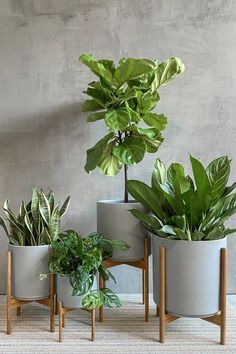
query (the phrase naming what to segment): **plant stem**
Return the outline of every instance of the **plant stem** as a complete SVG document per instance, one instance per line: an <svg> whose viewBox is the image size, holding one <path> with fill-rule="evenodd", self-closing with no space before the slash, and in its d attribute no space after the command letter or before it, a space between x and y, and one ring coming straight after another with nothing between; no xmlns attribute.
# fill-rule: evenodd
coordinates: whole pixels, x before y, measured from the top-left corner
<svg viewBox="0 0 236 354"><path fill-rule="evenodd" d="M124 191L124 203L128 203L128 192L126 183L128 179L127 173L128 171L128 165L124 164L124 184L125 182Z"/></svg>

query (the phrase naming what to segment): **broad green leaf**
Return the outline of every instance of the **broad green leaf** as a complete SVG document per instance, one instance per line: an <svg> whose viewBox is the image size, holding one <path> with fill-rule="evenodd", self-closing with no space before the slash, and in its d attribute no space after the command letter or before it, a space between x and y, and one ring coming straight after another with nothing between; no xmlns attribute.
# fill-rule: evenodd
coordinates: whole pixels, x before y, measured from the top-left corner
<svg viewBox="0 0 236 354"><path fill-rule="evenodd" d="M129 249L130 247L125 241L119 240L112 240L111 242L113 247L121 250L125 250L124 251Z"/></svg>
<svg viewBox="0 0 236 354"><path fill-rule="evenodd" d="M217 227L215 228L207 234L204 238L204 240L214 240L221 239L225 237L224 232L219 228Z"/></svg>
<svg viewBox="0 0 236 354"><path fill-rule="evenodd" d="M206 172L201 162L194 158L190 155L190 159L194 176L195 182L197 189L196 191L199 198L198 202L201 206L203 211L204 213L207 209L209 205L210 201L211 190L211 186Z"/></svg>
<svg viewBox="0 0 236 354"><path fill-rule="evenodd" d="M166 225L168 224L164 225L162 228L161 227L159 231L162 233L165 233L171 235L176 235L176 233L174 229L171 225Z"/></svg>
<svg viewBox="0 0 236 354"><path fill-rule="evenodd" d="M180 215L182 216L176 215L175 215L171 216L171 217L167 219L167 224L178 228L182 230L185 230L186 226L186 219L185 215Z"/></svg>
<svg viewBox="0 0 236 354"><path fill-rule="evenodd" d="M157 90L160 86L166 85L168 83L178 75L184 72L185 68L185 67L183 63L180 58L175 57L173 58L167 59L166 61L158 65L155 74L155 79L153 82L153 90Z"/></svg>
<svg viewBox="0 0 236 354"><path fill-rule="evenodd" d="M162 210L158 202L157 196L155 192L149 186L144 183L140 181L134 180L128 180L126 184L128 191L133 198L138 202L139 202L144 206L160 220L161 220L165 219L165 215Z"/></svg>
<svg viewBox="0 0 236 354"><path fill-rule="evenodd" d="M183 194L181 198L183 198L185 202L186 206L186 216L188 220L190 225L197 225L202 220L202 216L203 214L201 205L199 202L199 197L196 191L190 190L187 191L187 192Z"/></svg>
<svg viewBox="0 0 236 354"><path fill-rule="evenodd" d="M233 229L227 228L223 230L224 236L226 236L230 234L236 233L236 229Z"/></svg>
<svg viewBox="0 0 236 354"><path fill-rule="evenodd" d="M159 137L159 131L154 128L137 128L138 133L141 135L146 135L148 138L155 139L158 137Z"/></svg>
<svg viewBox="0 0 236 354"><path fill-rule="evenodd" d="M224 194L223 195L225 196L230 194L236 187L236 182L234 183L230 186L225 188Z"/></svg>
<svg viewBox="0 0 236 354"><path fill-rule="evenodd" d="M105 121L107 125L111 130L115 131L120 130L124 130L128 125L130 121L131 117L130 118L129 110L126 108L120 108L116 109L113 109L108 111L105 115Z"/></svg>
<svg viewBox="0 0 236 354"><path fill-rule="evenodd" d="M204 233L195 229L193 233L192 234L192 240L195 241L200 241L204 239L205 235Z"/></svg>
<svg viewBox="0 0 236 354"><path fill-rule="evenodd" d="M91 69L93 73L100 77L101 77L107 81L109 83L113 82L112 81L112 73L107 69L107 65L105 66L103 65L105 64L100 61L97 61L93 55L89 54L82 54L79 59L80 61Z"/></svg>
<svg viewBox="0 0 236 354"><path fill-rule="evenodd" d="M165 115L161 114L159 114L148 112L149 113L145 113L145 114L143 117L144 122L149 126L153 127L161 131L165 129L167 125L167 118Z"/></svg>
<svg viewBox="0 0 236 354"><path fill-rule="evenodd" d="M143 112L147 112L153 110L156 106L157 103L160 99L159 93L157 91L153 91L149 90L145 92L139 91L137 93L137 98L139 110Z"/></svg>
<svg viewBox="0 0 236 354"><path fill-rule="evenodd" d="M131 213L133 215L137 218L143 223L147 226L149 227L149 231L152 232L159 230L161 227L161 225L157 218L151 215L145 213L140 210L136 209L133 209L129 210Z"/></svg>
<svg viewBox="0 0 236 354"><path fill-rule="evenodd" d="M184 231L179 228L174 228L174 230L175 234L180 238L178 239L185 240L191 241L191 239Z"/></svg>
<svg viewBox="0 0 236 354"><path fill-rule="evenodd" d="M112 144L109 144L111 145L107 147L103 153L98 165L102 173L103 174L109 176L113 176L117 174L120 170L122 166L122 164L118 159L117 157L112 154Z"/></svg>
<svg viewBox="0 0 236 354"><path fill-rule="evenodd" d="M119 145L118 146L114 146L112 152L114 156L116 156L121 163L129 165L132 165L139 162L143 159L146 149L145 145L142 139L131 137L126 137L123 142Z"/></svg>
<svg viewBox="0 0 236 354"><path fill-rule="evenodd" d="M206 170L211 186L211 203L214 205L219 199L223 194L225 190L229 178L230 168L230 162L227 156L223 156L216 159L212 161L209 165Z"/></svg>
<svg viewBox="0 0 236 354"><path fill-rule="evenodd" d="M85 100L82 107L82 112L95 111L96 111L104 109L104 106L98 103L96 100L92 99L90 100Z"/></svg>
<svg viewBox="0 0 236 354"><path fill-rule="evenodd" d="M120 88L123 84L130 80L134 79L144 74L153 69L153 65L149 60L141 59L128 58L128 59L122 61L120 65L115 70L113 83L116 88Z"/></svg>
<svg viewBox="0 0 236 354"><path fill-rule="evenodd" d="M152 153L158 152L157 151L164 140L164 139L160 133L156 138L150 138L146 136L143 136L143 140L145 144L147 152Z"/></svg>
<svg viewBox="0 0 236 354"><path fill-rule="evenodd" d="M60 218L65 215L68 209L70 201L70 197L68 196L62 206L59 212L59 214Z"/></svg>
<svg viewBox="0 0 236 354"><path fill-rule="evenodd" d="M84 167L86 172L88 173L96 168L99 164L104 151L106 149L107 145L111 139L112 138L114 137L114 133L111 132L108 134L96 143L94 147L87 150L87 158L85 167Z"/></svg>
<svg viewBox="0 0 236 354"><path fill-rule="evenodd" d="M156 186L159 190L160 189L159 184L163 184L166 182L167 174L165 166L161 161L161 160L157 158L154 164L154 166L152 176L152 187Z"/></svg>
<svg viewBox="0 0 236 354"><path fill-rule="evenodd" d="M104 119L105 117L105 111L103 112L93 113L87 116L86 120L88 121L86 122L92 122Z"/></svg>

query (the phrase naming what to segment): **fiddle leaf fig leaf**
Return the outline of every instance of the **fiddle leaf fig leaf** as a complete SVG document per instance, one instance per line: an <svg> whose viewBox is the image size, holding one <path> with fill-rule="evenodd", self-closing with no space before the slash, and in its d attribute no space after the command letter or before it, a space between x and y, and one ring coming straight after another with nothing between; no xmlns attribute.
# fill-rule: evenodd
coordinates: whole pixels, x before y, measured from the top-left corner
<svg viewBox="0 0 236 354"><path fill-rule="evenodd" d="M94 74L104 79L109 83L113 82L112 81L112 74L107 68L107 61L105 67L104 62L98 61L96 59L92 54L82 54L79 59L80 61L81 62L90 68Z"/></svg>
<svg viewBox="0 0 236 354"><path fill-rule="evenodd" d="M144 122L148 125L148 126L153 127L161 131L165 129L167 125L167 118L165 115L161 114L159 114L148 112L143 117Z"/></svg>
<svg viewBox="0 0 236 354"><path fill-rule="evenodd" d="M155 74L155 79L153 82L153 89L155 90L159 88L159 87L167 84L172 80L178 75L184 72L185 68L184 64L183 63L180 58L174 57L169 59L168 59L164 62L158 65Z"/></svg>
<svg viewBox="0 0 236 354"><path fill-rule="evenodd" d="M100 104L96 100L92 99L90 100L85 100L82 107L82 112L95 111L96 111L104 109L104 106Z"/></svg>
<svg viewBox="0 0 236 354"><path fill-rule="evenodd" d="M112 151L113 155L117 157L119 161L123 163L123 164L132 165L139 162L143 159L146 149L145 145L142 139L131 137L126 137L123 142L119 145L118 146L114 146Z"/></svg>
<svg viewBox="0 0 236 354"><path fill-rule="evenodd" d="M130 116L129 112L127 108L117 108L119 109L115 109L108 111L105 115L105 121L107 125L111 130L115 131L120 130L124 130L128 125L130 121Z"/></svg>
<svg viewBox="0 0 236 354"><path fill-rule="evenodd" d="M103 174L109 176L113 176L117 174L120 170L122 166L122 164L118 159L117 157L112 154L112 146L110 143L110 145L104 152L98 165L102 173Z"/></svg>
<svg viewBox="0 0 236 354"><path fill-rule="evenodd" d="M105 112L100 112L96 113L93 113L87 116L87 122L92 122L104 119L105 117Z"/></svg>
<svg viewBox="0 0 236 354"><path fill-rule="evenodd" d="M115 134L111 132L97 142L94 147L87 150L87 158L85 167L84 167L86 172L88 173L96 168L99 164L102 156L105 150L108 143L114 135Z"/></svg>

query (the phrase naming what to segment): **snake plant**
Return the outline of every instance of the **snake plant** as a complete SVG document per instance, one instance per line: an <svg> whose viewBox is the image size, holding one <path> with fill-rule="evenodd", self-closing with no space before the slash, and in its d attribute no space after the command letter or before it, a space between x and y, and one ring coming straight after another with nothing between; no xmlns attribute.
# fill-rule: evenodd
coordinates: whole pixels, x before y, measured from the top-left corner
<svg viewBox="0 0 236 354"><path fill-rule="evenodd" d="M17 216L13 213L9 205L9 201L6 200L3 208L6 215L5 221L0 215L0 224L4 229L8 238L10 243L14 245L25 246L29 246L46 245L50 244L57 239L60 227L60 219L66 212L68 208L71 197L67 197L61 208L55 202L54 192L50 190L48 194L47 194L35 187L33 189L32 199L29 203L21 202L19 213Z"/></svg>
<svg viewBox="0 0 236 354"><path fill-rule="evenodd" d="M115 281L115 279L110 271L103 266L103 260L108 257L112 256L113 248L117 248L125 250L130 247L125 242L117 240L108 240L98 233L92 233L84 237L83 237L73 230L69 230L60 234L58 240L52 243L51 251L49 254L49 268L50 272L59 274L64 277L69 277L72 288L72 295L77 296L84 296L82 303L83 307L90 309L99 307L103 305L110 307L116 306L118 307L122 305L118 297L108 288L104 288L97 290L91 290L98 272L105 281L111 279Z"/></svg>
<svg viewBox="0 0 236 354"><path fill-rule="evenodd" d="M205 169L200 161L190 156L191 165L194 178L192 179L189 175L185 175L184 168L180 163L172 163L167 170L166 166L158 159L156 160L152 176L151 187L138 180L128 180L127 185L128 191L136 200L144 205L150 213L146 214L136 209L131 210L131 213L140 220L144 227L155 235L171 239L176 239L194 241L215 240L223 238L227 235L236 231L236 229L232 229L225 227L225 223L232 215L236 213L236 193L232 193L236 185L234 182L231 186L227 186L230 172L230 160L226 155L213 160Z"/></svg>
<svg viewBox="0 0 236 354"><path fill-rule="evenodd" d="M99 79L88 84L88 88L84 93L91 97L83 103L83 112L91 112L87 117L87 122L104 121L105 126L108 131L105 136L101 139L91 148L87 150L87 157L85 169L88 173L98 167L104 175L113 176L117 174L124 165L125 177L125 182L127 179L127 167L139 163L144 157L145 153L155 153L158 149L164 140L161 133L167 127L167 117L163 114L156 113L154 110L160 98L159 91L160 87L165 85L185 70L184 65L180 58L170 58L160 64L157 60L126 58L120 60L118 66L115 66L114 61L105 59L98 60L92 55L84 54L80 56L80 61L88 67ZM128 194L125 186L125 194L124 201L128 202ZM142 127L144 123L147 127Z"/></svg>

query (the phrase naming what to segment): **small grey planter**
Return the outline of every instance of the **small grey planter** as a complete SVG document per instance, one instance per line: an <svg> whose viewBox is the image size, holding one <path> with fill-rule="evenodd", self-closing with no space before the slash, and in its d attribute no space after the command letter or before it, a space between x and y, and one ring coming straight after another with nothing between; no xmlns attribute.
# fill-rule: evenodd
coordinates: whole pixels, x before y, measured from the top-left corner
<svg viewBox="0 0 236 354"><path fill-rule="evenodd" d="M36 300L43 299L49 297L50 292L49 281L49 277L43 280L40 280L39 275L42 274L48 274L48 254L50 246L46 245L38 246L17 246L9 244L8 248L11 253L12 264L11 268L12 278L12 294L15 298L23 300Z"/></svg>
<svg viewBox="0 0 236 354"><path fill-rule="evenodd" d="M72 291L73 289L70 283L70 281L68 277L62 277L61 275L57 274L57 287L56 285L57 291L57 296L58 302L62 301L63 306L69 308L81 308L82 306L82 302L83 298L87 295L79 296L72 296ZM96 290L97 288L97 282L95 278L95 280L92 289L92 290Z"/></svg>
<svg viewBox="0 0 236 354"><path fill-rule="evenodd" d="M206 317L217 313L220 309L220 250L227 247L227 238L211 241L193 241L169 240L152 235L152 242L153 270L153 297L154 301L158 306L159 300L159 247L163 245L166 249L166 309L170 314L186 317Z"/></svg>
<svg viewBox="0 0 236 354"><path fill-rule="evenodd" d="M97 202L97 232L103 234L107 239L114 240L121 240L126 242L130 247L128 250L124 251L118 250L114 250L112 259L118 261L132 261L142 259L144 256L144 237L148 234L141 225L138 219L133 216L128 210L135 208L140 210L145 211L144 207L139 203L132 201L128 203L118 200L104 200Z"/></svg>

